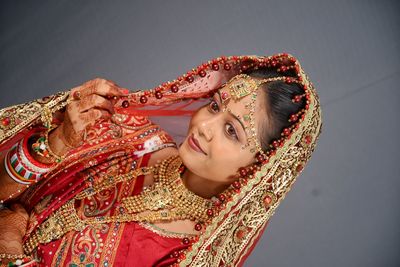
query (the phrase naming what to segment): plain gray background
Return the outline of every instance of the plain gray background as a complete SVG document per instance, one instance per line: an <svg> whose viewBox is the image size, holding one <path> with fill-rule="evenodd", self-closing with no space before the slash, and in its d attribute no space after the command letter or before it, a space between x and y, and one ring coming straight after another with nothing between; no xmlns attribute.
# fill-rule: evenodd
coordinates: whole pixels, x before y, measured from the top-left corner
<svg viewBox="0 0 400 267"><path fill-rule="evenodd" d="M397 1L145 1L59 1L0 1L0 107L23 102L68 89L95 77L104 77L132 89L153 87L164 81L171 80L204 61L220 55L248 54L269 55L279 52L288 52L297 56L319 92L323 111L323 132L311 160L272 219L264 235L245 266L372 266L400 266L400 190L399 138L400 93L399 82L400 6Z"/></svg>

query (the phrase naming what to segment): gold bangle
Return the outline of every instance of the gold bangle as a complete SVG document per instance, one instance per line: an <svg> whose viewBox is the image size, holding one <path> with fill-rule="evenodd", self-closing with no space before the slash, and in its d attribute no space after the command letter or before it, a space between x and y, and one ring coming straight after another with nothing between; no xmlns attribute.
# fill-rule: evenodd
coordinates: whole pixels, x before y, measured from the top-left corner
<svg viewBox="0 0 400 267"><path fill-rule="evenodd" d="M49 138L48 139L49 132L52 130L47 130L45 134L45 138L44 142L47 148L47 150L50 156L51 156L56 159L55 160L56 163L60 163L61 161L65 159L65 155L60 156L55 153L50 147L48 140Z"/></svg>
<svg viewBox="0 0 400 267"><path fill-rule="evenodd" d="M28 257L24 254L9 254L4 253L0 254L0 259L10 259L10 260L14 259L18 259Z"/></svg>

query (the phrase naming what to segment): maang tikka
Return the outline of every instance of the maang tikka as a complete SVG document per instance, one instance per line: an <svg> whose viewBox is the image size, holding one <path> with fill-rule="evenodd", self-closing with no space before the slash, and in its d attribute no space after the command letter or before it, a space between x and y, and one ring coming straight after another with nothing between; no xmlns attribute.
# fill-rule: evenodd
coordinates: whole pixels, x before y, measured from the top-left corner
<svg viewBox="0 0 400 267"><path fill-rule="evenodd" d="M228 110L227 105L231 98L236 102L246 96L251 95L250 102L245 105L245 108L249 110L249 113L243 115L243 119L245 122L249 122L249 126L244 126L247 134L247 141L246 145L242 146L242 150L249 146L252 142L255 145L249 150L253 153L257 151L262 155L264 159L267 159L268 157L262 149L261 145L257 137L257 131L255 125L255 111L256 107L257 91L260 85L264 83L272 82L277 81L284 81L288 78L281 76L283 77L276 77L264 79L255 79L246 74L240 74L235 76L228 81L225 86L229 91L229 93L225 92L225 91L221 93L222 104L224 105L223 110L224 111Z"/></svg>

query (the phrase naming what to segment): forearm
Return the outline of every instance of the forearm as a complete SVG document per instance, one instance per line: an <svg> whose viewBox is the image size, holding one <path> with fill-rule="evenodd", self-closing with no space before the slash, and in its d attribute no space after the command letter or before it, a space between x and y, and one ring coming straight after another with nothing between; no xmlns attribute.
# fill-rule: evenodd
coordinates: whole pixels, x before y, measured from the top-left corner
<svg viewBox="0 0 400 267"><path fill-rule="evenodd" d="M0 200L7 201L18 197L31 184L35 183L56 164L54 158L41 155L33 150L32 146L40 137L44 133L39 129L30 132L6 153L3 154L0 158L0 185L2 189L0 192ZM60 140L56 136L56 128L49 137L52 136L53 141L51 145L49 140L47 144L55 147L54 151L58 153L64 153L65 145L57 143Z"/></svg>
<svg viewBox="0 0 400 267"><path fill-rule="evenodd" d="M16 182L16 181L12 179L6 171L5 166L5 160L4 162L5 155L0 156L0 189L1 187L0 194L0 200L5 201L16 197L20 195L27 187L27 186Z"/></svg>

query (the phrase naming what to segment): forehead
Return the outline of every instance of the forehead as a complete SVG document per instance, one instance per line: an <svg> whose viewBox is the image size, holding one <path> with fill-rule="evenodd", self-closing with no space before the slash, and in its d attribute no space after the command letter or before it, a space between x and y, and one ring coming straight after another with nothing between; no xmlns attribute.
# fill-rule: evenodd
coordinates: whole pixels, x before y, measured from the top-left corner
<svg viewBox="0 0 400 267"><path fill-rule="evenodd" d="M255 100L255 105L254 116L256 123L262 115L264 110L265 110L264 106L265 102L264 99L262 89L258 89L252 92L243 87L244 79L241 78L226 84L217 91L221 97L222 102L226 105L225 106L237 115L240 115L241 119L245 122L247 117L251 111L251 102Z"/></svg>

